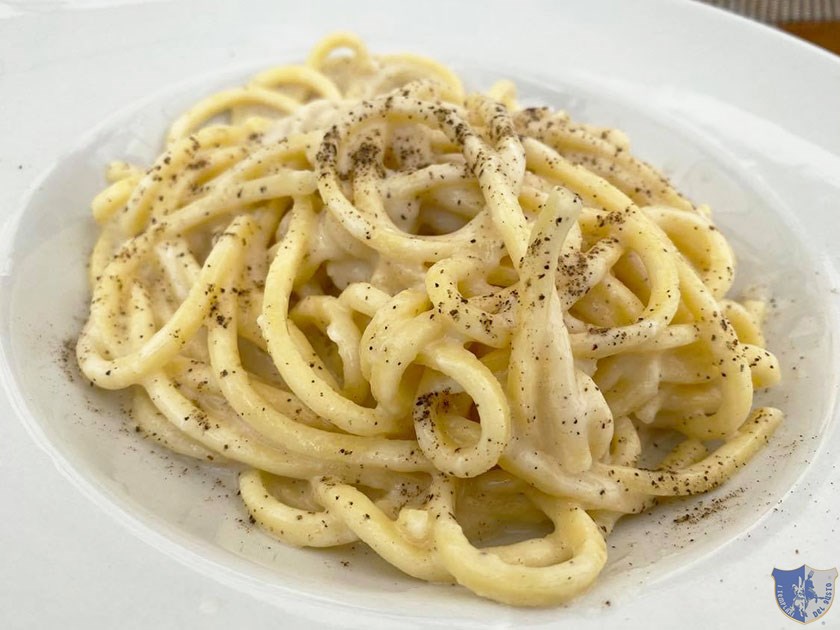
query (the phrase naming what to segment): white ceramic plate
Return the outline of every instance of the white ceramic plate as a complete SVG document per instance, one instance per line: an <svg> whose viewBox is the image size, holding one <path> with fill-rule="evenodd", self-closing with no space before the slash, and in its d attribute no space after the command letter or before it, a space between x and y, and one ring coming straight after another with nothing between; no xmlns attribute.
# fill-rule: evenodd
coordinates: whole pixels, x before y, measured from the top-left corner
<svg viewBox="0 0 840 630"><path fill-rule="evenodd" d="M224 626L234 620L260 627L291 621L320 627L464 625L477 627L574 623L583 628L623 623L632 628L679 621L690 628L738 622L779 628L791 623L776 607L769 571L808 563L821 569L840 565L840 551L834 543L840 480L831 455L840 445L834 425L840 358L836 328L840 322L833 242L840 234L840 61L770 30L692 3L656 2L604 2L553 4L488 3L480 10L430 1L387 11L372 4L347 7L333 4L199 8L198 3L146 3L102 9L95 7L6 17L0 53L13 77L0 91L16 108L4 136L19 140L20 154L1 154L2 181L17 191L5 215L0 304L1 376L10 398L3 406L11 422L0 426L0 499L15 517L0 520L0 586L0 613L16 628L61 621L72 626L109 627L118 621L138 627ZM205 93L240 82L258 67L300 59L318 37L338 27L356 30L377 50L414 50L450 61L476 89L501 76L518 81L524 100L566 108L576 119L625 129L639 155L664 169L691 198L709 203L739 255L738 288L759 284L777 299L767 335L784 366L785 384L764 399L790 415L767 450L729 484L711 495L669 505L623 523L610 540L610 561L596 588L568 606L554 610L518 611L477 599L462 589L424 584L405 577L363 549L322 552L286 548L245 523L231 471L197 466L137 438L121 419L120 398L92 391L78 375L64 346L77 332L87 304L84 265L95 231L88 214L88 202L101 187L103 166L115 157L147 164L158 151L162 132L176 113ZM37 98L49 84L64 95L49 108ZM44 172L23 196L23 173ZM39 45L48 35L54 42L50 51Z"/></svg>

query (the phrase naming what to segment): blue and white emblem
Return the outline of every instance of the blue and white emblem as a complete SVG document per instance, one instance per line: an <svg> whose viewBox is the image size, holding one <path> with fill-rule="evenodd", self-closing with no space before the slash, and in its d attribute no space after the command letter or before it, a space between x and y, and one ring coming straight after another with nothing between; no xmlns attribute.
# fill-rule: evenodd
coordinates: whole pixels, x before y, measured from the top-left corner
<svg viewBox="0 0 840 630"><path fill-rule="evenodd" d="M796 621L805 624L817 620L827 612L834 599L835 583L838 573L837 569L820 570L814 569L805 564L796 569L790 570L773 569L772 575L775 581L775 597L780 608L787 616Z"/></svg>

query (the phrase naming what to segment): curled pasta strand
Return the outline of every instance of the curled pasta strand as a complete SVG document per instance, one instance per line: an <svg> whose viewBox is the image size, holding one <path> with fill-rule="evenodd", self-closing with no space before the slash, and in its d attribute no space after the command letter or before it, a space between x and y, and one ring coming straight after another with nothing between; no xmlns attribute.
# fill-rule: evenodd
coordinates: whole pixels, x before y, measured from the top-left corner
<svg viewBox="0 0 840 630"><path fill-rule="evenodd" d="M751 416L748 422L730 439L709 456L696 464L677 472L663 471L647 471L624 467L602 467L603 472L631 489L657 496L674 496L694 494L707 491L718 486L731 476L735 470L741 467L768 441L770 436L782 420L782 414L778 409L766 407L757 409Z"/></svg>
<svg viewBox="0 0 840 630"><path fill-rule="evenodd" d="M672 319L680 302L679 275L672 255L673 247L658 229L638 211L629 199L605 181L582 168L571 164L547 147L532 139L524 139L523 144L534 169L543 170L580 195L587 201L605 205L611 219L602 221L604 228L613 220L621 229L610 232L612 236L619 239L627 248L636 251L647 269L657 270L650 277L650 295L644 317L638 322L624 326L572 335L572 343L576 354L598 358L626 350L657 336Z"/></svg>
<svg viewBox="0 0 840 630"><path fill-rule="evenodd" d="M545 510L552 519L557 530L563 531L573 554L572 558L544 567L535 567L507 562L496 554L477 549L469 543L457 522L450 517L443 517L435 528L435 539L442 562L458 582L480 595L502 602L534 606L557 604L572 598L590 585L600 572L606 561L606 544L597 526L582 508L567 502L544 498Z"/></svg>
<svg viewBox="0 0 840 630"><path fill-rule="evenodd" d="M292 507L271 496L264 480L264 473L256 469L251 469L240 474L239 486L242 499L251 515L260 526L274 536L283 541L296 546L327 547L342 545L358 540L358 536L337 517L328 510L305 510Z"/></svg>
<svg viewBox="0 0 840 630"><path fill-rule="evenodd" d="M247 373L243 370L237 347L236 330L234 325L235 311L232 292L227 290L217 298L217 317L209 321L208 342L212 366L219 376L220 388L226 399L242 419L273 443L301 454L332 461L358 465L372 465L400 471L428 470L429 466L425 461L415 440L394 440L381 437L367 437L356 435L343 435L296 423L271 405L252 387Z"/></svg>
<svg viewBox="0 0 840 630"><path fill-rule="evenodd" d="M157 369L173 357L187 342L203 323L214 297L231 272L231 261L237 254L241 239L253 229L253 224L246 218L237 218L231 225L229 238L223 240L222 244L213 250L204 265L198 281L192 286L187 300L183 302L174 315L161 329L156 331L140 349L110 360L103 358L97 351L92 337L95 333L90 319L79 337L77 348L81 369L92 382L103 388L118 389L140 382L145 376Z"/></svg>
<svg viewBox="0 0 840 630"><path fill-rule="evenodd" d="M318 414L328 419L339 428L357 435L394 432L400 429L399 419L376 410L360 406L328 387L313 388L309 385L322 379L298 353L285 320L288 314L288 303L294 281L294 273L304 252L307 240L312 233L313 215L310 201L304 198L298 198L292 211L292 218L282 244L270 266L266 280L266 289L261 326L270 353L284 380L299 398Z"/></svg>
<svg viewBox="0 0 840 630"><path fill-rule="evenodd" d="M317 44L304 64L270 68L244 85L202 100L176 120L161 154L147 170L117 161L107 169L108 186L90 204L99 233L89 261L90 313L76 346L84 376L104 389L130 388L135 430L180 455L239 469L242 501L255 523L273 537L295 546L330 547L361 541L398 569L421 580L460 583L484 597L521 606L564 603L589 586L606 564L606 539L624 516L649 510L661 499L709 491L732 477L768 442L783 413L771 407L753 409L755 389L777 384L781 367L761 332L767 307L760 299L730 299L735 256L706 206L693 206L659 173L630 154L629 140L621 131L577 123L548 107L519 107L514 84L500 81L486 94L466 94L456 73L432 60L412 55L372 55L356 35L338 33ZM663 444L677 444L653 469L646 468Z"/></svg>
<svg viewBox="0 0 840 630"><path fill-rule="evenodd" d="M288 84L301 85L317 93L320 97L337 101L342 99L342 95L336 84L321 72L309 66L302 65L300 66L285 66L269 69L255 75L251 81L252 84L266 88L275 88L281 85Z"/></svg>
<svg viewBox="0 0 840 630"><path fill-rule="evenodd" d="M316 493L323 505L327 505L332 512L340 516L346 525L362 540L389 562L407 574L427 581L442 582L451 581L451 577L435 552L426 545L418 545L404 534L400 529L398 523L389 518L371 499L357 489L347 484L341 484L330 478L324 478L316 484Z"/></svg>
<svg viewBox="0 0 840 630"><path fill-rule="evenodd" d="M218 93L202 101L180 116L172 125L167 136L167 141L171 143L186 137L197 127L213 117L231 109L245 104L266 106L284 113L292 113L300 106L299 102L284 94L253 85L248 87L232 89Z"/></svg>
<svg viewBox="0 0 840 630"><path fill-rule="evenodd" d="M321 69L326 59L335 51L342 48L347 48L353 51L354 54L353 63L361 68L371 67L372 60L367 48L360 38L351 33L343 32L340 33L335 33L321 40L312 50L307 60L307 65L316 69Z"/></svg>
<svg viewBox="0 0 840 630"><path fill-rule="evenodd" d="M438 417L440 400L436 392L420 390L418 399L415 405L414 422L418 443L426 455L437 469L458 477L473 477L486 471L496 465L509 441L511 433L511 424L509 407L502 387L489 370L468 351L454 344L437 344L422 353L420 360L423 364L447 376L463 388L475 403L480 415L480 432L473 444L457 444L442 431Z"/></svg>

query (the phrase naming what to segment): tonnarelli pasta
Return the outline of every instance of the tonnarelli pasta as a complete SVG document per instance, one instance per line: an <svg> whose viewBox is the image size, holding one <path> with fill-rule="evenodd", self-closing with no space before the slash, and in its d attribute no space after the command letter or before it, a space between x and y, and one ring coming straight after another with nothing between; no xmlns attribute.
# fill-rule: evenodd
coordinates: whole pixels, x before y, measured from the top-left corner
<svg viewBox="0 0 840 630"><path fill-rule="evenodd" d="M722 484L764 444L783 416L776 408L752 408L754 389L775 385L780 372L762 337L763 303L727 299L736 262L706 207L694 207L653 168L633 157L622 132L573 122L562 111L518 107L513 84L501 81L486 94L466 93L456 74L434 61L409 54L373 56L356 37L338 34L318 43L305 64L267 69L244 86L207 97L173 123L163 152L148 170L117 162L107 171L110 184L92 203L101 231L90 261L91 313L77 344L82 372L102 389L131 388L137 429L181 454L241 467L241 497L254 520L270 534L292 545L323 547L363 541L388 562L422 581L459 582L481 596L516 605L556 605L592 584L607 560L605 539L621 516L646 510L660 497L701 493ZM535 531L531 539L504 539L510 529ZM674 447L658 455L654 440Z"/></svg>

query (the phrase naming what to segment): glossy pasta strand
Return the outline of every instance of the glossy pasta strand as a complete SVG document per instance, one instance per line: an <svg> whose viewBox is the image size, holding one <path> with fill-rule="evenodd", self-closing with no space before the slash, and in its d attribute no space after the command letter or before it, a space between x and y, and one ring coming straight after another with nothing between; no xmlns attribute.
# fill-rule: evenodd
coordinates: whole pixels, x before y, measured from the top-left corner
<svg viewBox="0 0 840 630"><path fill-rule="evenodd" d="M91 383L105 389L132 388L132 410L138 431L183 456L239 469L240 496L252 519L265 533L293 546L330 547L361 541L394 566L417 579L462 585L483 597L514 605L552 606L574 598L594 582L608 561L606 538L625 516L653 508L659 498L704 493L726 482L768 442L783 412L753 405L755 391L779 382L779 361L765 348L763 302L727 298L736 271L735 255L705 206L695 206L656 170L633 156L623 132L572 122L567 114L544 107L520 109L514 83L500 80L487 94L468 93L456 73L436 61L411 54L373 55L357 36L341 32L318 43L304 63L265 69L243 86L208 96L174 120L159 158L147 169L116 162L108 171L109 184L91 203L100 234L90 258L91 311L76 346L80 367ZM652 431L664 432L676 447L649 470Z"/></svg>

